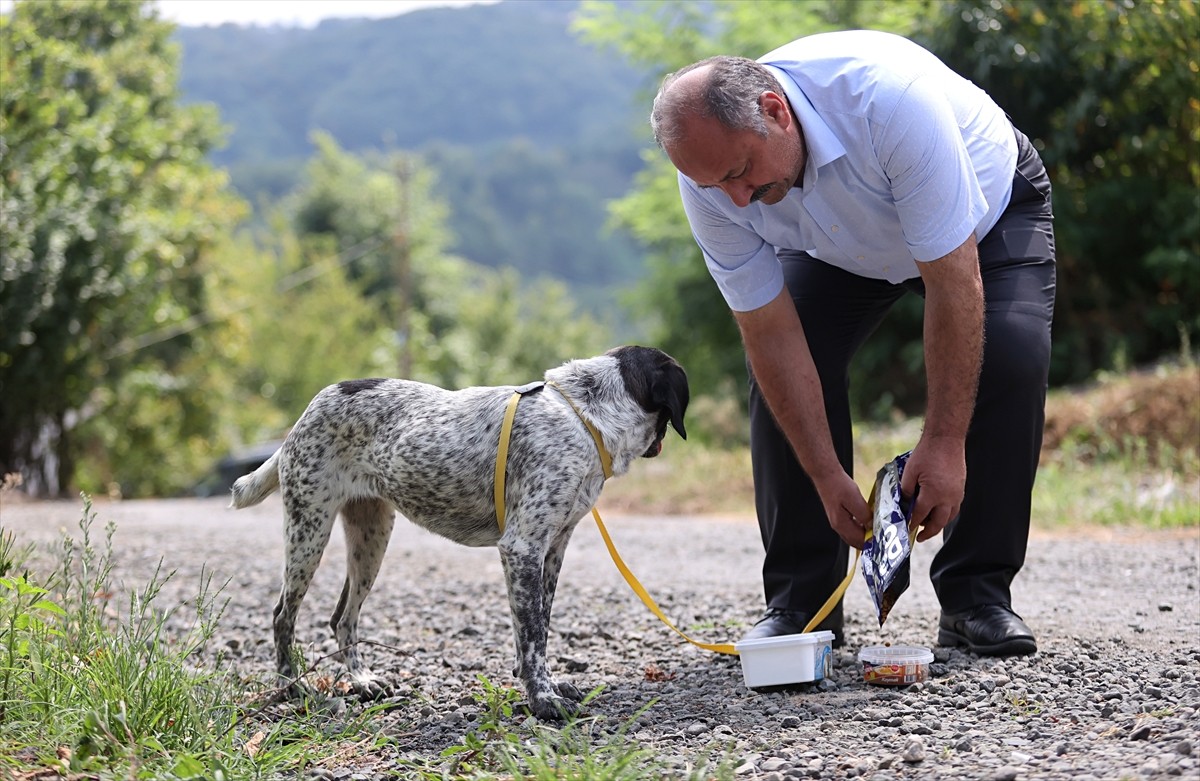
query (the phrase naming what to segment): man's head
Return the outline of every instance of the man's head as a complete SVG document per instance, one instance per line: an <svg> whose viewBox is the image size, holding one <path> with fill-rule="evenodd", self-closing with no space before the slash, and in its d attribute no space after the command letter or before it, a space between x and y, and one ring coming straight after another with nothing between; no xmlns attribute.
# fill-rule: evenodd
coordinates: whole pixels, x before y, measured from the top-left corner
<svg viewBox="0 0 1200 781"><path fill-rule="evenodd" d="M806 157L802 132L778 83L768 69L747 58L720 56L700 61L666 77L655 99L650 121L657 141L679 171L702 187L719 187L741 208L759 199L768 204L778 203L800 179Z"/></svg>

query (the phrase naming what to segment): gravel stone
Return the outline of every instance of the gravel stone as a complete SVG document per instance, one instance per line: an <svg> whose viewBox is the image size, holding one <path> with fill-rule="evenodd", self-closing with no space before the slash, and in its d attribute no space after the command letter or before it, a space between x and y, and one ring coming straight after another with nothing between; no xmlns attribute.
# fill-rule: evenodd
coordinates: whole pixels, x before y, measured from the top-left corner
<svg viewBox="0 0 1200 781"><path fill-rule="evenodd" d="M1200 547L1195 530L1033 533L1024 571L1014 584L1014 606L1038 636L1039 652L1027 657L992 659L936 646L938 608L927 574L939 540L916 546L911 585L880 628L860 576L846 593L846 648L835 650L828 680L759 693L745 688L738 659L698 650L669 631L635 598L613 565L592 522L583 520L567 551L556 598L548 649L553 674L587 693L601 687L585 711L607 735L619 730L684 779L699 766L732 768L738 778L1021 781L1199 778L1195 747L1200 739ZM384 684L386 708L371 716L373 728L386 738L372 754L305 772L309 781L374 781L411 775L412 762L433 760L486 720L480 675L496 686L514 687L512 637L502 570L495 550L458 547L400 520L361 622L362 653ZM215 636L196 664L220 665L250 683L273 685L271 619L282 566L281 505L277 494L256 508L233 512L224 499L97 502L98 528L115 521L116 584L123 592L145 583L159 564L174 575L160 593L169 631L187 631L202 568L228 599ZM762 614L761 545L757 524L747 517L614 515L605 519L622 557L673 622L702 642L734 642ZM310 662L334 650L328 621L342 589L345 548L336 531L300 612L296 636ZM931 647L935 659L926 683L895 688L864 684L856 650L887 642ZM78 539L79 503L10 501L6 495L0 522L18 538L55 551L63 529ZM365 706L347 695L329 698L324 718L355 720ZM526 734L535 721L519 706L505 727ZM324 659L316 675L338 679L341 664ZM274 707L280 718L305 717L286 703Z"/></svg>

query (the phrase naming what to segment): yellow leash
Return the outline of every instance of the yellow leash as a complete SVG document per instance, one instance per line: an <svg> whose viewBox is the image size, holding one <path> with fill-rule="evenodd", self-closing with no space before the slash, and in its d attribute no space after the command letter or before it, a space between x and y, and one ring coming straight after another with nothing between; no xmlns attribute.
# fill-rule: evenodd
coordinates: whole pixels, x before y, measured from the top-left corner
<svg viewBox="0 0 1200 781"><path fill-rule="evenodd" d="M597 510L593 506L592 515L614 563L630 587L652 613L658 617L666 626L688 642L705 650L728 655L739 655L734 645L729 643L719 643L713 644L696 641L677 628L667 617L621 558ZM494 478L494 499L498 525L502 535L505 528L505 506L504 502L505 476L509 442L517 406L522 396L521 392L514 392L507 405L501 429ZM606 480L612 476L611 458L598 431L582 414L571 398L556 383L548 382L564 398L587 428L597 447ZM851 582L856 569L860 552L856 551L854 564L842 582L805 628L804 632L811 632L820 622L826 618L843 595Z"/></svg>
<svg viewBox="0 0 1200 781"><path fill-rule="evenodd" d="M619 555L597 510L593 507L592 514L601 535L615 564L628 584L644 603L666 626L691 644L706 650L718 653L732 655L739 655L733 644L725 643L712 644L696 641L677 628L665 615L638 580L628 568Z"/></svg>

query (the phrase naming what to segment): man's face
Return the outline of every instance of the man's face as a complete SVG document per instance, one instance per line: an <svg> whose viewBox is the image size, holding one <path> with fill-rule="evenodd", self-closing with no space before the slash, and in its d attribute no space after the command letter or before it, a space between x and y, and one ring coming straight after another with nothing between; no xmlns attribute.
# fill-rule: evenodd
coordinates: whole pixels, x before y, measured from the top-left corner
<svg viewBox="0 0 1200 781"><path fill-rule="evenodd" d="M799 127L792 117L784 99L767 92L761 99L768 132L764 137L751 130L730 130L713 118L693 118L686 120L684 139L666 149L668 156L679 171L703 188L716 187L722 190L736 206L744 208L757 200L769 205L780 202L799 180L803 172L805 154Z"/></svg>

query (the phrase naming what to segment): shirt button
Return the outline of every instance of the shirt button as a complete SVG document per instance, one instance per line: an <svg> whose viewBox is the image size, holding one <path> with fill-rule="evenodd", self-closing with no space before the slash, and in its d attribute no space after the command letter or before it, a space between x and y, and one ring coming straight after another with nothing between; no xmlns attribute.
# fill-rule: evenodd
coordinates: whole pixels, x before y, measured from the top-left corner
<svg viewBox="0 0 1200 781"><path fill-rule="evenodd" d="M857 258L857 260L861 261L865 260L865 257L861 255L860 254Z"/></svg>
<svg viewBox="0 0 1200 781"><path fill-rule="evenodd" d="M831 231L835 233L839 231L839 226L837 225L832 225L831 227Z"/></svg>
<svg viewBox="0 0 1200 781"><path fill-rule="evenodd" d="M885 273L889 271L890 267L886 265L882 269Z"/></svg>

